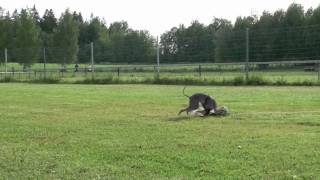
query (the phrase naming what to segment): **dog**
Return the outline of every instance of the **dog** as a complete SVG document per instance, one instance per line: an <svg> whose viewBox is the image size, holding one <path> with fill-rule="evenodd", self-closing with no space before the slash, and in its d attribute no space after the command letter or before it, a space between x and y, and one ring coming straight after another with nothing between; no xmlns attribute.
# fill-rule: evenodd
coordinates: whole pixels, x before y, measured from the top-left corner
<svg viewBox="0 0 320 180"><path fill-rule="evenodd" d="M189 98L189 106L186 108L180 110L178 114L179 115L183 112L187 111L187 115L188 114L200 116L214 115L217 111L217 104L215 100L211 97L208 95L201 93L197 93L191 96L186 95L184 91L185 91L186 87L184 87L183 91L183 95Z"/></svg>
<svg viewBox="0 0 320 180"><path fill-rule="evenodd" d="M218 108L217 108L215 112L215 113L209 115L214 116L224 116L228 115L229 111L227 107L223 106Z"/></svg>

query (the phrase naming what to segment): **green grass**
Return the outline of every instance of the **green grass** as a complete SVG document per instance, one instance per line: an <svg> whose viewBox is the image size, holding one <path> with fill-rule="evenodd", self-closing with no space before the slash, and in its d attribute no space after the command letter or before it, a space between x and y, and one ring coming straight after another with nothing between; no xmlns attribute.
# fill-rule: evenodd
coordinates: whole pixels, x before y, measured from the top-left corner
<svg viewBox="0 0 320 180"><path fill-rule="evenodd" d="M320 179L320 173L320 87L227 87L191 86L187 88L186 93L204 92L215 96L219 104L229 107L231 113L228 117L192 118L185 116L176 116L179 110L187 105L187 99L181 94L183 86L129 85L56 85L12 84L0 84L0 179L166 179L192 179L197 178L214 179Z"/></svg>
<svg viewBox="0 0 320 180"><path fill-rule="evenodd" d="M230 85L235 79L239 80L239 77L245 77L244 67L240 65L227 65L223 66L219 65L202 65L201 77L199 71L199 67L195 64L194 66L182 65L167 65L161 66L160 77L163 79L167 80L168 84L173 84L176 80L178 82L174 84L182 84L185 80L194 82L193 85L205 84L216 85ZM256 68L251 68L249 74L252 77L262 77L264 82L259 84L270 85L318 85L320 76L318 72L307 72L303 71L303 66L292 67L288 66L283 67L274 65L269 70L260 70ZM97 72L93 75L97 79L105 79L111 77L118 78L118 73L117 68L120 67L119 82L132 82L136 83L141 82L149 82L154 76L157 70L151 65L147 66L139 65L126 65L98 64L95 65ZM67 83L71 83L79 81L85 81L92 76L91 72L80 72L74 73L74 65L70 63L67 67L69 72L60 73L58 69L62 66L58 64L47 64L48 73L46 73L46 77L52 79L58 79L62 82ZM9 73L5 76L8 76L15 81L30 82L40 79L44 77L43 64L39 63L32 65L31 69L34 70L26 73L18 73L22 71L22 66L16 63L8 63L8 69ZM0 73L0 81L4 81L7 82L3 73ZM87 64L79 64L80 68L84 68L90 66ZM0 66L0 72L4 71L4 65ZM11 73L13 67L15 69L15 73ZM243 85L243 83L236 83L236 85ZM102 67L104 72L100 72Z"/></svg>
<svg viewBox="0 0 320 180"><path fill-rule="evenodd" d="M231 85L235 86L244 85L261 85L284 86L319 86L320 82L317 77L312 74L292 73L294 72L289 73L285 76L278 73L269 73L265 74L259 73L253 73L249 74L249 78L246 82L244 73L208 73L200 77L197 75L190 73L177 74L175 73L161 73L159 77L152 73L122 73L121 76L117 76L117 74L111 73L100 72L92 74L90 73L84 74L64 73L63 75L58 73L47 73L46 79L43 73L7 74L9 75L0 74L0 82L20 82L43 83L53 83L74 84L72 83L81 84L155 84L178 85Z"/></svg>

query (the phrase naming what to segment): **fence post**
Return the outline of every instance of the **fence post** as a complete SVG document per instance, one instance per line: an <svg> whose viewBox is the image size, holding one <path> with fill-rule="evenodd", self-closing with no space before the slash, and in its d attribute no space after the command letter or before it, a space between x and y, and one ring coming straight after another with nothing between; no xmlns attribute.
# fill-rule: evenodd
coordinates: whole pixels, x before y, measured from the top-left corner
<svg viewBox="0 0 320 180"><path fill-rule="evenodd" d="M246 77L246 81L248 81L249 77L249 28L246 28L246 62L245 69Z"/></svg>
<svg viewBox="0 0 320 180"><path fill-rule="evenodd" d="M93 43L92 41L90 45L91 47L91 65L92 79L94 78L94 71L95 73L94 64L94 54L93 49L94 51L93 47Z"/></svg>
<svg viewBox="0 0 320 180"><path fill-rule="evenodd" d="M46 79L46 48L43 48L43 53L44 67L44 79Z"/></svg>
<svg viewBox="0 0 320 180"><path fill-rule="evenodd" d="M5 48L5 76L7 73L7 48Z"/></svg>
<svg viewBox="0 0 320 180"><path fill-rule="evenodd" d="M12 69L12 76L14 79L15 71L14 67L10 68Z"/></svg>
<svg viewBox="0 0 320 180"><path fill-rule="evenodd" d="M159 40L157 35L157 72L159 77L160 69L160 57L159 44Z"/></svg>
<svg viewBox="0 0 320 180"><path fill-rule="evenodd" d="M318 62L318 83L320 83L320 62Z"/></svg>
<svg viewBox="0 0 320 180"><path fill-rule="evenodd" d="M201 70L201 65L199 65L199 77L203 76L200 74L202 73Z"/></svg>
<svg viewBox="0 0 320 180"><path fill-rule="evenodd" d="M120 73L120 67L118 67L117 70L117 75L119 79Z"/></svg>

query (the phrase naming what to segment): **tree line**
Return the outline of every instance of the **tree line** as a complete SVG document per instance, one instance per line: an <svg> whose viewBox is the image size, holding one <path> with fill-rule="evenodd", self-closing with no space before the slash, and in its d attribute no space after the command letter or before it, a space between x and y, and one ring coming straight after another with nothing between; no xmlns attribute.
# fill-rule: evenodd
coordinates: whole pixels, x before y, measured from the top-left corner
<svg viewBox="0 0 320 180"><path fill-rule="evenodd" d="M320 6L315 9L309 8L306 12L302 5L294 3L288 7L286 11L281 9L271 13L266 11L259 17L255 15L244 17L238 17L233 25L228 19L214 18L209 25L205 25L197 21L192 22L190 26L181 25L177 27L173 27L170 31L165 32L161 37L162 55L162 60L169 62L242 62L246 61L247 46L248 48L250 61L273 61L296 60L310 60L319 59L320 55Z"/></svg>
<svg viewBox="0 0 320 180"><path fill-rule="evenodd" d="M19 12L16 9L11 15L9 12L3 13L4 9L0 8L0 37L0 58L3 63L4 49L8 48L8 57L10 62L16 62L28 66L34 63L44 61L43 53L45 53L46 62L51 63L67 64L74 63L86 63L90 62L90 43L94 42L94 56L96 64L105 62L118 63L124 62L128 63L132 62L139 63L150 63L156 58L155 47L155 39L150 35L148 31L136 30L129 28L128 23L124 21L118 22L114 22L107 26L105 20L92 15L89 20L85 21L80 13L76 12L72 12L68 9L57 19L52 9L47 9L41 18L35 6L33 8L23 9Z"/></svg>
<svg viewBox="0 0 320 180"><path fill-rule="evenodd" d="M244 17L238 17L234 23L226 19L214 18L210 24L206 25L195 20L188 26L182 24L163 33L160 38L160 54L161 62L170 63L192 62L196 63L205 62L234 62L245 61L248 49L250 61L308 60L320 58L320 6L315 9L310 8L305 11L302 5L294 3L285 10L278 10L272 13L266 11L259 17L255 15ZM51 62L63 64L76 63L88 63L90 59L90 43L94 42L94 57L96 63L155 63L157 48L156 38L147 31L131 29L126 21L114 22L107 26L105 20L92 15L89 20L84 20L80 12L71 12L68 8L58 19L52 9L47 9L41 18L35 6L33 8L21 9L21 11L5 12L0 6L0 54L0 58L3 63L4 49L7 48L10 62L16 62L28 66L34 63L44 61L43 52L46 56L46 62Z"/></svg>

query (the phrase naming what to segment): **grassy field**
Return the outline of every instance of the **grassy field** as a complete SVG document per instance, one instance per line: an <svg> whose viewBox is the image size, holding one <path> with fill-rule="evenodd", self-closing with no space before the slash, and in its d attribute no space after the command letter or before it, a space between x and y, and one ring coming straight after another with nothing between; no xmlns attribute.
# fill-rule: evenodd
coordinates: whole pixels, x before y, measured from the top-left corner
<svg viewBox="0 0 320 180"><path fill-rule="evenodd" d="M250 72L249 77L248 84L245 80L245 74L242 72L204 72L201 77L196 72L178 73L162 72L159 77L159 79L155 79L156 75L155 73L143 72L121 72L119 77L117 72L95 72L93 76L91 73L76 73L70 72L66 73L52 72L48 72L45 79L44 73L30 73L0 74L0 82L39 82L48 83L49 81L57 83L61 83L70 84L74 83L91 84L166 84L177 85L181 84L194 85L246 85L244 84L253 85L295 85L311 86L320 85L320 80L315 72L292 72ZM96 81L91 81L93 77Z"/></svg>
<svg viewBox="0 0 320 180"><path fill-rule="evenodd" d="M320 179L320 87L203 87L191 86L187 88L186 93L203 92L215 96L219 104L229 107L231 114L226 117L194 118L176 115L179 110L187 105L187 99L181 95L182 86L126 85L52 85L12 84L0 84L0 179L118 179L192 179L196 178L219 179Z"/></svg>

